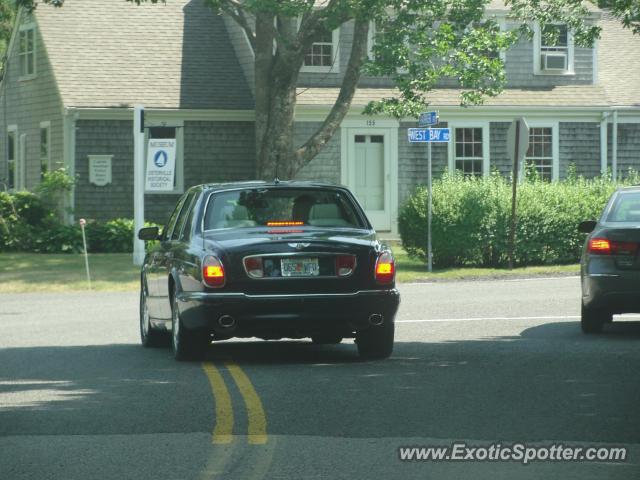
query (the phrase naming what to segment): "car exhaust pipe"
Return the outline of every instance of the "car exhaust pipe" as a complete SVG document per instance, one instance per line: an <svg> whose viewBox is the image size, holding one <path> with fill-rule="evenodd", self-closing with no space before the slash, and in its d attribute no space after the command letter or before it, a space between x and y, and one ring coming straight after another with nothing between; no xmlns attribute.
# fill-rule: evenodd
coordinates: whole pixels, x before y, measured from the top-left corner
<svg viewBox="0 0 640 480"><path fill-rule="evenodd" d="M218 325L223 328L228 329L234 328L236 324L236 322L235 318L229 315L222 315L218 320Z"/></svg>
<svg viewBox="0 0 640 480"><path fill-rule="evenodd" d="M370 325L375 326L379 326L383 324L384 320L384 319L382 314L371 314L368 320Z"/></svg>

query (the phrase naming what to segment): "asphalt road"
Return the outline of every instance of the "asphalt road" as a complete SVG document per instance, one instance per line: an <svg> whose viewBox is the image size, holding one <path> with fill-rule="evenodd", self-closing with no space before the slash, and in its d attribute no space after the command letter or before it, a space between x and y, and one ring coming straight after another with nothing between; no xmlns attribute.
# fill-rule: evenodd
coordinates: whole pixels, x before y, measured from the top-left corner
<svg viewBox="0 0 640 480"><path fill-rule="evenodd" d="M213 345L204 363L176 363L168 350L143 349L138 343L136 293L0 295L0 479L401 479L640 479L640 321L614 322L602 336L585 336L579 331L578 314L579 282L578 278L460 282L403 285L394 356L387 361L361 362L351 340L335 346L315 346L303 341L232 341ZM629 449L627 462L537 462L525 466L518 462L400 462L398 448L404 446L446 446L459 441L487 448L491 443L536 445L623 446Z"/></svg>

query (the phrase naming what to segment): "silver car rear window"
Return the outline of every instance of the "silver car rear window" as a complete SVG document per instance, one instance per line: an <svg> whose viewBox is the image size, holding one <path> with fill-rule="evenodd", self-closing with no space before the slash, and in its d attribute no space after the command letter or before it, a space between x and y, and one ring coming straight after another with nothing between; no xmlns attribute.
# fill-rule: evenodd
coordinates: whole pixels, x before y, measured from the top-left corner
<svg viewBox="0 0 640 480"><path fill-rule="evenodd" d="M615 200L607 217L606 222L640 223L640 192L620 192Z"/></svg>

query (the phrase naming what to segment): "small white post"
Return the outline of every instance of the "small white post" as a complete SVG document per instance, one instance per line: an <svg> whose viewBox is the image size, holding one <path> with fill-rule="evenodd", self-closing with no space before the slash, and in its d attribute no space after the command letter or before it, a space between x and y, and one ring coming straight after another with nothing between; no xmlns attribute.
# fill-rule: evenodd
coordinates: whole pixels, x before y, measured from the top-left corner
<svg viewBox="0 0 640 480"><path fill-rule="evenodd" d="M84 253L86 272L89 290L91 290L91 281L89 265L86 239L85 230L86 220L82 218L79 221L79 223L81 228L83 241Z"/></svg>
<svg viewBox="0 0 640 480"><path fill-rule="evenodd" d="M133 244L133 261L134 265L142 265L145 253L145 246L143 241L138 239L138 232L144 225L144 202L145 180L144 143L144 109L140 104L134 107L133 131L134 145L134 221Z"/></svg>

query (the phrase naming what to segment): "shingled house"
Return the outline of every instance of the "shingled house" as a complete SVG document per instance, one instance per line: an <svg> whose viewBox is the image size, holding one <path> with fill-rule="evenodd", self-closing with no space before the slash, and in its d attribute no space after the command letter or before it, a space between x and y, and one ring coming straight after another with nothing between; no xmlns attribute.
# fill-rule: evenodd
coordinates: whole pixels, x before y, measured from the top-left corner
<svg viewBox="0 0 640 480"><path fill-rule="evenodd" d="M133 104L145 105L146 138L175 138L177 142L177 172L174 191L145 195L146 218L163 222L180 193L195 183L252 179L255 173L253 94L254 80L253 55L243 31L228 18L211 13L201 0L167 0L166 4L136 6L125 1L67 0L60 10L41 3L32 15L21 11L10 45L0 90L4 135L0 135L0 181L11 189L34 188L45 171L64 165L79 178L71 199L76 217L103 219L133 216ZM522 41L504 55L509 86L504 93L479 107L460 108L458 90L443 88L430 93L431 107L452 130L452 142L434 147L434 171L437 175L448 169L461 169L469 175L486 175L495 168L507 175L510 167L505 140L508 125L516 116L525 116L531 128L528 161L535 163L540 174L551 180L563 179L572 163L580 174L594 176L614 166L620 174L640 164L640 36L634 36L606 13L593 7L590 18L603 27L602 37L593 48L578 47L567 30L551 45L544 44L538 29L532 41ZM371 100L394 95L392 84L386 79L362 77L350 112L330 144L299 174L299 178L339 182L353 187L378 230L395 231L397 207L415 186L426 181L425 147L407 142L407 128L415 126L415 121L361 115L362 108ZM295 133L300 143L319 126L335 100L348 58L353 27L349 22L322 40L300 74ZM88 166L98 158L110 166L108 182L92 183ZM500 1L493 1L486 10L508 28L508 11Z"/></svg>

